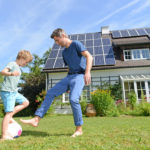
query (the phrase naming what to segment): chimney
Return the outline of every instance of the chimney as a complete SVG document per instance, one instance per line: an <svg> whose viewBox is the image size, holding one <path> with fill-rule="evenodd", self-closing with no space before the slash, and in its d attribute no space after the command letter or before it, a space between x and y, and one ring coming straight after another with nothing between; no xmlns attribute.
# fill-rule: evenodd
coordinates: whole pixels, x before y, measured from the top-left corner
<svg viewBox="0 0 150 150"><path fill-rule="evenodd" d="M102 35L106 35L110 34L109 26L103 26L102 28L101 26L101 31Z"/></svg>

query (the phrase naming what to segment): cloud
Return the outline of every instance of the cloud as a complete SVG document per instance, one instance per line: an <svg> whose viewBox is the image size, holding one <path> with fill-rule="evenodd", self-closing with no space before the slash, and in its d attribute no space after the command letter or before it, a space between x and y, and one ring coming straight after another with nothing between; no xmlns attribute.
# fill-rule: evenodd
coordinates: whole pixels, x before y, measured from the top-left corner
<svg viewBox="0 0 150 150"><path fill-rule="evenodd" d="M16 11L16 19L11 16L13 18L10 18L10 16L7 16L9 22L7 22L7 26L4 26L0 28L0 45L1 43L0 51L1 55L0 57L4 57L6 56L11 58L9 59L15 58L17 53L14 54L14 49L16 52L16 47L20 48L29 49L33 52L35 53L40 49L41 49L43 42L44 44L47 39L49 39L49 32L55 28L55 23L61 16L62 15L70 9L71 9L72 3L74 1L66 0L61 0L58 6L58 2L57 0L53 0L49 1L50 0L43 0L45 1L40 1L37 3L36 1L32 1L32 5L26 4L27 3L21 4L19 4L20 9Z"/></svg>
<svg viewBox="0 0 150 150"><path fill-rule="evenodd" d="M86 31L95 26L99 25L113 16L117 14L126 9L127 9L132 6L138 3L139 2L141 1L139 0L132 0L132 1L128 3L124 6L118 9L117 9L113 12L112 12L106 16L99 20L95 21L95 23L88 25L85 26L87 27L84 27L82 31L86 32Z"/></svg>
<svg viewBox="0 0 150 150"><path fill-rule="evenodd" d="M131 11L131 15L136 15L134 14L140 13L146 9L146 8L150 6L150 0L146 0L144 3L142 0L142 5L138 8L135 9Z"/></svg>

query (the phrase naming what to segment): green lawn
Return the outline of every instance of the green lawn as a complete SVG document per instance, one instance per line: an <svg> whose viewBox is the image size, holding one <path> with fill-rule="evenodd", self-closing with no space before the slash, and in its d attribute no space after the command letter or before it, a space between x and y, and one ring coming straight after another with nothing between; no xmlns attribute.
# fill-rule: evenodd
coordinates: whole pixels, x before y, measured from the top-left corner
<svg viewBox="0 0 150 150"><path fill-rule="evenodd" d="M83 129L84 133L82 137L72 138L70 137L74 130L73 117L65 115L59 116L54 115L52 116L47 116L42 119L38 127L36 128L21 124L23 129L22 136L12 141L0 141L0 150L150 150L150 117L132 117L128 116L120 117L96 117L90 118L84 117L84 122ZM19 120L19 117L14 119ZM23 119L30 119L27 117ZM0 121L2 121L2 118L0 118Z"/></svg>

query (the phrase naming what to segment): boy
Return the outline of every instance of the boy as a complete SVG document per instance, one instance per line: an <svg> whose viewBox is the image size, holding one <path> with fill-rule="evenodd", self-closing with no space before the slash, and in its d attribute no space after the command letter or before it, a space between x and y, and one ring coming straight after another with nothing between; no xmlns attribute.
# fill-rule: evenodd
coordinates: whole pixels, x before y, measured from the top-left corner
<svg viewBox="0 0 150 150"><path fill-rule="evenodd" d="M2 122L2 126L1 131L2 129L2 135L1 139L4 140L13 140L13 136L12 138L7 132L9 123L15 122L14 118L13 120L13 115L27 107L29 104L29 102L24 96L17 92L17 86L21 75L21 71L20 67L24 67L28 63L32 61L32 56L29 51L25 50L21 50L18 54L16 60L16 61L8 63L8 64L1 72L1 74L5 76L3 81L1 90L0 92L2 100L4 105L5 115ZM16 101L20 105L15 106Z"/></svg>
<svg viewBox="0 0 150 150"><path fill-rule="evenodd" d="M93 59L91 55L82 44L78 41L73 41L68 38L68 36L63 29L57 28L59 29L54 30L51 36L51 37L56 43L57 44L65 48L63 52L63 58L66 66L67 64L69 68L68 75L53 87L47 91L46 97L45 98L41 106L35 113L35 117L29 120L21 120L24 124L29 124L35 127L39 125L38 124L41 118L43 118L44 114L46 113L55 97L60 95L69 90L69 97L72 110L74 119L74 123L76 127L75 131L72 137L74 137L82 135L82 124L83 124L81 107L80 106L79 102L79 98L82 92L82 90L85 84L87 85L90 84L91 80L91 76L90 72L92 65L92 61Z"/></svg>

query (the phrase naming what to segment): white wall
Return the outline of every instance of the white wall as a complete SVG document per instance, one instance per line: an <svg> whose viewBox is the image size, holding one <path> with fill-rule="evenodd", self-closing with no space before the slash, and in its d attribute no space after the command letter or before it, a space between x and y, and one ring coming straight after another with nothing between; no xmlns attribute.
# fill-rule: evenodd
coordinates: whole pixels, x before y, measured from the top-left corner
<svg viewBox="0 0 150 150"><path fill-rule="evenodd" d="M150 74L150 67L145 67L147 68L141 67L143 68L138 67L140 68L132 68L116 69L100 70L91 71L92 78L93 77L100 77L101 75L101 77L105 76L103 77L110 76L117 76L124 75L128 75L133 74L131 75L138 74ZM49 79L60 79L64 78L67 74L66 72L61 72L59 73L49 73Z"/></svg>
<svg viewBox="0 0 150 150"><path fill-rule="evenodd" d="M150 67L145 67L147 68L142 67L144 68L128 68L120 69L116 69L102 70L92 71L92 77L107 76L117 76L124 75L128 75L133 74L131 75L140 74L150 74Z"/></svg>

